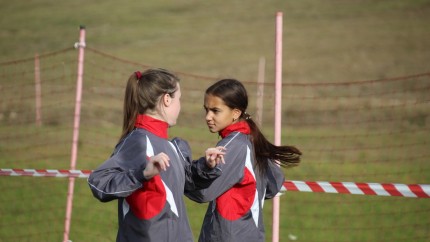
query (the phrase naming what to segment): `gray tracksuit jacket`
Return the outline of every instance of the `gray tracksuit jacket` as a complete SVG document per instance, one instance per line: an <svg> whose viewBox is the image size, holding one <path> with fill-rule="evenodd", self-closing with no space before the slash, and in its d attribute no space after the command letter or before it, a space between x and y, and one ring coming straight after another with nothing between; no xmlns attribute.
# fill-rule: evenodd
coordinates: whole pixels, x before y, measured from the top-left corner
<svg viewBox="0 0 430 242"><path fill-rule="evenodd" d="M94 196L102 202L106 202L116 199L118 200L118 216L119 226L117 236L117 242L134 241L164 241L194 241L190 227L183 198L184 191L190 192L194 190L208 187L221 173L219 169L207 169L204 157L194 162L191 161L191 152L187 142L177 138L169 142L165 137L160 137L142 128L136 128L116 146L112 156L90 174L88 183ZM170 159L170 167L165 171L149 180L144 179L143 172L148 158L162 152L166 153Z"/></svg>
<svg viewBox="0 0 430 242"><path fill-rule="evenodd" d="M210 202L204 219L199 238L200 242L240 242L244 241L248 242L252 242L256 241L261 242L265 241L262 211L265 199L273 198L280 190L285 178L281 169L275 164L269 161L269 168L265 174L259 174L254 170L255 164L252 145L249 138L249 127L245 121L231 125L220 135L224 138L218 142L217 146L225 146L227 150L224 156L225 163L219 166L222 171L222 175L217 179L206 189L189 191L185 194L191 199L197 202Z"/></svg>

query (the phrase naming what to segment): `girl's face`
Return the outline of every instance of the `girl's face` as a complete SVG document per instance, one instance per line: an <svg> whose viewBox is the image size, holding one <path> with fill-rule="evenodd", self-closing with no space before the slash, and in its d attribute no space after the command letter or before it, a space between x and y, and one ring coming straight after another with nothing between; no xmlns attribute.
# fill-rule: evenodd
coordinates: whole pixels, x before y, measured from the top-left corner
<svg viewBox="0 0 430 242"><path fill-rule="evenodd" d="M165 94L163 98L165 99L165 103L167 103L167 105L165 108L166 119L165 121L170 125L168 126L172 126L176 125L177 121L181 108L180 97L181 99L181 92L180 88L179 83L177 83L178 87L177 91L174 93L174 97L170 96L172 95Z"/></svg>
<svg viewBox="0 0 430 242"><path fill-rule="evenodd" d="M241 113L241 111L237 109L232 109L226 105L222 99L216 96L211 95L207 93L204 100L204 108L206 112L205 120L208 126L210 132L214 133L218 132L222 130L231 124L237 122L238 119Z"/></svg>

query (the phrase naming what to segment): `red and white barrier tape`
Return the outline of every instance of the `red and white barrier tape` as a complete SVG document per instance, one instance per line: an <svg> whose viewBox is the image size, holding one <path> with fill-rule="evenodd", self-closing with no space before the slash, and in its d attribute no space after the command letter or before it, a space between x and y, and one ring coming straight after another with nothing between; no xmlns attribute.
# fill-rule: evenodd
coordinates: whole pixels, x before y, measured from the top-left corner
<svg viewBox="0 0 430 242"><path fill-rule="evenodd" d="M44 177L67 177L86 178L89 176L92 171L90 170L60 170L40 169L0 169L0 176L23 176Z"/></svg>
<svg viewBox="0 0 430 242"><path fill-rule="evenodd" d="M285 181L282 190L285 191L316 192L329 193L353 194L364 195L393 196L424 198L430 198L430 184L392 184L370 183L337 182L330 182L320 181L316 182L294 181Z"/></svg>
<svg viewBox="0 0 430 242"><path fill-rule="evenodd" d="M415 198L430 198L430 184L392 184L370 183L338 182L332 182L320 181L316 182L306 181L285 181L281 190L282 191L317 192L328 193L351 194L367 195L388 196L417 197ZM61 170L39 169L0 169L0 176L21 176L44 177L65 177L88 178L92 170Z"/></svg>

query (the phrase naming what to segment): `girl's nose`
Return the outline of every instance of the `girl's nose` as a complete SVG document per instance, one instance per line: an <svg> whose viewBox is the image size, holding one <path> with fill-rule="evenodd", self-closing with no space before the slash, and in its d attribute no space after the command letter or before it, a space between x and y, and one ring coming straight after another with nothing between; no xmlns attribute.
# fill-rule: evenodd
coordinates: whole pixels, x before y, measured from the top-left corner
<svg viewBox="0 0 430 242"><path fill-rule="evenodd" d="M207 112L205 116L206 121L210 121L212 118L211 114L209 113L211 112Z"/></svg>

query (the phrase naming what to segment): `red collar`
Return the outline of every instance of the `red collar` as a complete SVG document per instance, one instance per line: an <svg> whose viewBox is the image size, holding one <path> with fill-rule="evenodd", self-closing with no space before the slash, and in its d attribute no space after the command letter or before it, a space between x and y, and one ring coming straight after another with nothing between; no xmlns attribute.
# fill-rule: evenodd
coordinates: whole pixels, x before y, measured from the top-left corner
<svg viewBox="0 0 430 242"><path fill-rule="evenodd" d="M223 139L231 133L236 131L242 133L246 134L250 134L250 128L247 122L245 121L242 121L235 123L228 126L219 132L220 135Z"/></svg>
<svg viewBox="0 0 430 242"><path fill-rule="evenodd" d="M135 125L135 127L139 128L143 128L159 137L167 139L168 137L168 132L167 134L168 127L168 123L165 122L161 120L156 119L144 114L138 114L136 118Z"/></svg>

